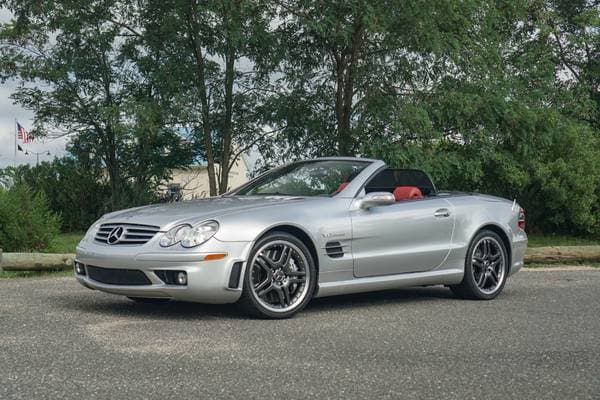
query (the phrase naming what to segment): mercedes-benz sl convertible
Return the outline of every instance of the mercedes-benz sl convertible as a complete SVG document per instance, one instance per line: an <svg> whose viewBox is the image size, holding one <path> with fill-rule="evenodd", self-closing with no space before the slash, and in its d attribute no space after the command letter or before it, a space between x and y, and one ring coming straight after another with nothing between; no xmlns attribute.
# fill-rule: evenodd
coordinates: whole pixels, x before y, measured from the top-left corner
<svg viewBox="0 0 600 400"><path fill-rule="evenodd" d="M516 202L481 194L438 191L427 174L418 170L388 168L383 161L355 158L323 158L289 164L272 170L219 197L164 205L152 205L106 214L90 228L76 249L75 276L86 287L146 302L174 300L211 303L237 303L256 316L275 318L289 317L302 309L312 298L361 292L392 289L408 286L445 285L460 297L487 300L495 298L502 290L508 278L522 267L527 243L524 212Z"/></svg>

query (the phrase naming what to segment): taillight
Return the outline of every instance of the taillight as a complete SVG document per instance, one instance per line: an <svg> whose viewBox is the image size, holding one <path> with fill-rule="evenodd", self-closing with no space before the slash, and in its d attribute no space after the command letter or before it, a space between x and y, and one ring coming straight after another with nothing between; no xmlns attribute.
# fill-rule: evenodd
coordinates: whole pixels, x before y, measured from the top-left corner
<svg viewBox="0 0 600 400"><path fill-rule="evenodd" d="M522 208L520 208L519 213L518 222L518 226L519 228L524 230L525 229L526 221L525 214L525 210Z"/></svg>

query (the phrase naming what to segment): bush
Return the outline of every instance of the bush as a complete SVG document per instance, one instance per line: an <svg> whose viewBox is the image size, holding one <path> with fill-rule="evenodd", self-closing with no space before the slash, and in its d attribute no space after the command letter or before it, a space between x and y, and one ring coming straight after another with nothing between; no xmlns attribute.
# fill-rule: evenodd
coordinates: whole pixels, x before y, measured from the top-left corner
<svg viewBox="0 0 600 400"><path fill-rule="evenodd" d="M60 216L50 210L47 199L42 192L34 193L26 185L16 185L7 191L0 188L0 247L5 251L34 251L46 248L55 238L59 232L60 222Z"/></svg>
<svg viewBox="0 0 600 400"><path fill-rule="evenodd" d="M68 232L86 230L92 222L98 219L100 215L108 211L106 206L108 194L107 188L102 179L102 171L95 167L81 163L70 157L56 158L51 162L42 162L38 166L20 165L10 172L15 185L22 184L35 189L36 192L43 192L50 208L61 215L61 231Z"/></svg>

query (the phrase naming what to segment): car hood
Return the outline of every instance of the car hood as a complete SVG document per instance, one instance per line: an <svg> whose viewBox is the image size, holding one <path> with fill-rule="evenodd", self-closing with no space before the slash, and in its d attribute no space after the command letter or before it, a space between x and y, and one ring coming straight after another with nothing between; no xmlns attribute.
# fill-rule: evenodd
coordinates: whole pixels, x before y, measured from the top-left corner
<svg viewBox="0 0 600 400"><path fill-rule="evenodd" d="M304 201L308 198L298 197L266 196L233 196L229 197L218 197L175 203L158 204L123 210L107 214L99 221L103 223L127 223L159 226L163 230L169 229L173 226L183 223L195 224L211 218L216 218L226 214L259 208L275 206L291 202Z"/></svg>

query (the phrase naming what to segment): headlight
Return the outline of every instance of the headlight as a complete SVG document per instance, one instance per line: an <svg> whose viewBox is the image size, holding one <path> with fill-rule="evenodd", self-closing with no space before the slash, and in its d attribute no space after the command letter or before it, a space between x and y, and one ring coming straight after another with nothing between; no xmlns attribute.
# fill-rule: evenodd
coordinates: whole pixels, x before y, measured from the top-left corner
<svg viewBox="0 0 600 400"><path fill-rule="evenodd" d="M159 243L161 247L168 247L180 243L182 247L189 248L197 246L207 241L216 234L219 226L216 221L207 221L195 227L188 225L179 225L169 230L161 239Z"/></svg>
<svg viewBox="0 0 600 400"><path fill-rule="evenodd" d="M167 247L171 246L180 242L184 235L186 235L191 229L191 225L179 225L169 230L160 240L159 244L163 247Z"/></svg>
<svg viewBox="0 0 600 400"><path fill-rule="evenodd" d="M88 229L82 240L82 242L84 242L92 240L96 234L101 224L100 222L96 222Z"/></svg>

